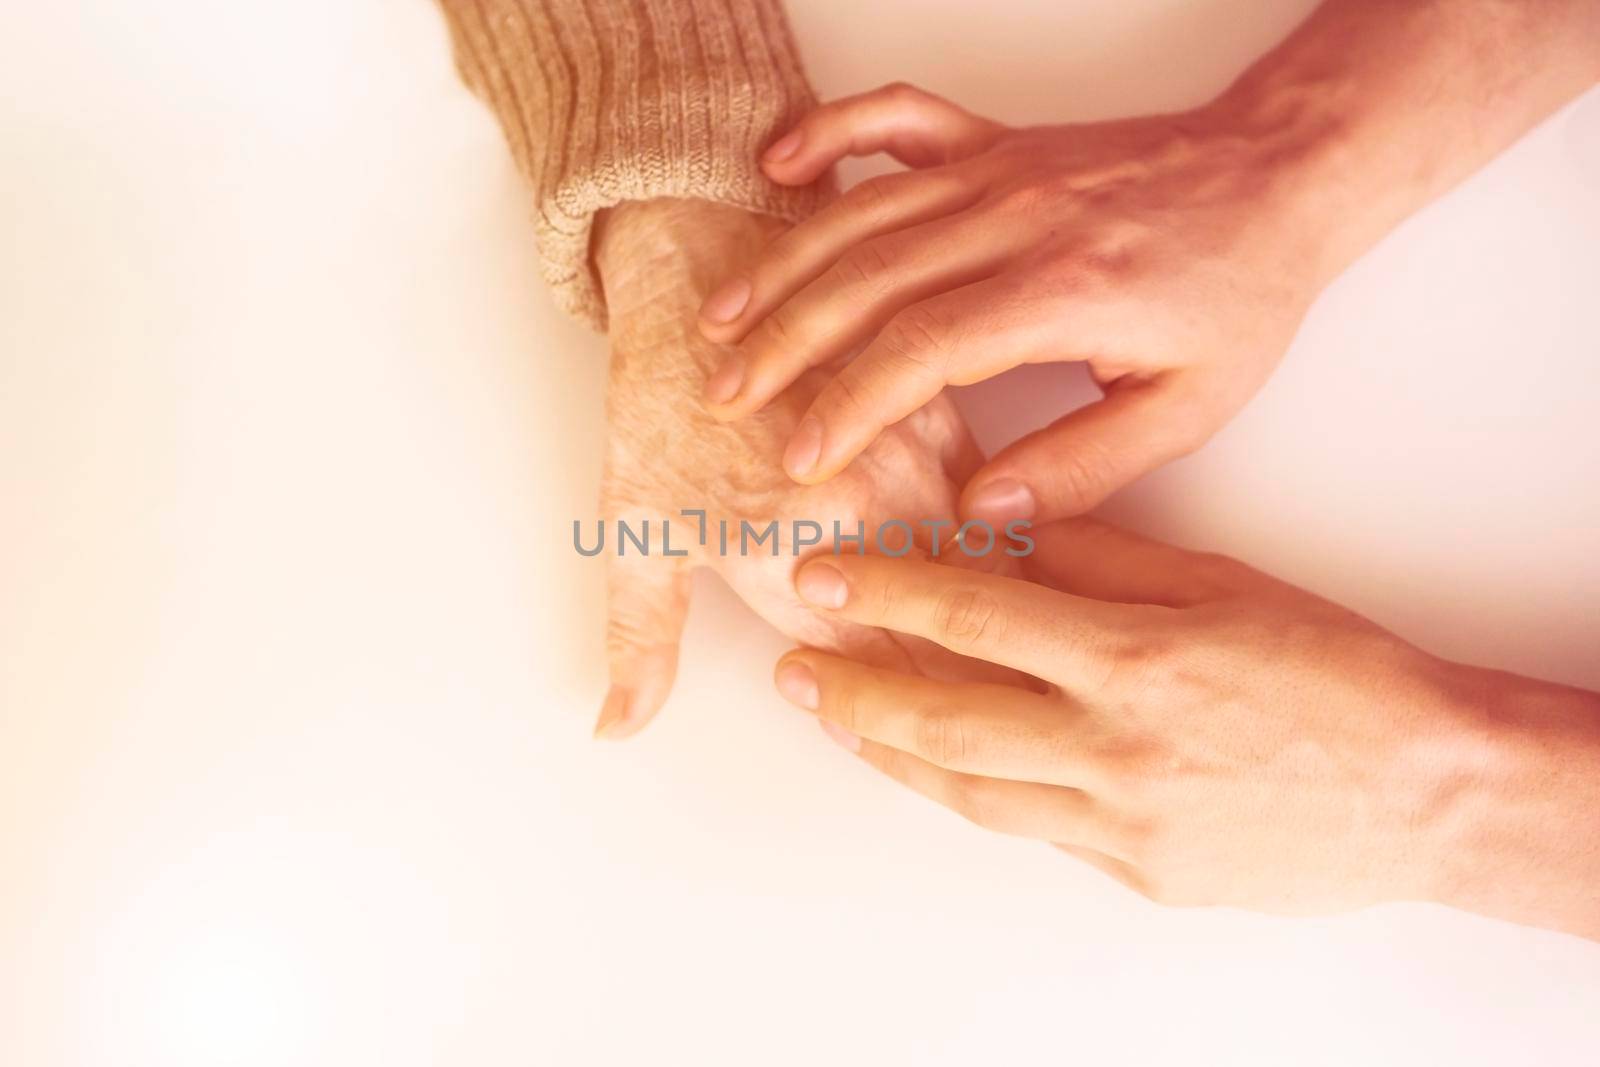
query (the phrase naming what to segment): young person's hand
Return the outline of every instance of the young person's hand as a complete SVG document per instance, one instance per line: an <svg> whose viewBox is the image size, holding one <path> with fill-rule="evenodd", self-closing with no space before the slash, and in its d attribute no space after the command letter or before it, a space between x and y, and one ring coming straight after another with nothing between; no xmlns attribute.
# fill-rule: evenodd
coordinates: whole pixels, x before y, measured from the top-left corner
<svg viewBox="0 0 1600 1067"><path fill-rule="evenodd" d="M707 416L697 398L717 350L694 330L693 312L725 264L747 262L782 223L705 201L657 200L624 204L600 218L595 254L607 295L612 353L607 401L608 447L600 514L610 529L604 557L608 576L607 645L613 683L597 727L598 735L624 737L641 728L665 700L673 682L693 567L714 569L762 617L795 639L877 662L947 676L961 667L938 647L833 618L820 618L793 595L793 520L810 520L825 528L821 551L833 545L832 522L851 534L863 522L870 540L885 520L953 519L959 486L982 461L963 422L948 402L932 406L878 439L849 474L822 486L799 486L781 474L777 457L819 383L809 377L755 418L725 425ZM647 519L655 532L651 555L618 555L614 522L622 518L637 532ZM774 557L770 539L741 556L737 544L742 519L759 531L777 519L782 540ZM662 556L661 523L671 520L673 552L687 549L688 557ZM680 515L680 509L705 509L709 537L699 545L699 518ZM720 552L719 520L729 522L734 543L727 554ZM952 525L942 530L945 551L953 554ZM593 524L584 523L586 543L593 544Z"/></svg>
<svg viewBox="0 0 1600 1067"><path fill-rule="evenodd" d="M1051 842L1156 900L1176 904L1225 904L1283 913L1326 912L1393 900L1429 900L1600 939L1600 695L1442 661L1351 612L1231 560L1155 543L1088 518L1035 529L1034 583L905 560L843 556L809 561L796 577L800 596L830 617L924 637L957 652L1024 671L1053 684L1046 695L1001 685L939 683L809 649L788 654L776 667L776 685L788 699L815 712L833 736L873 767L990 829Z"/></svg>
<svg viewBox="0 0 1600 1067"><path fill-rule="evenodd" d="M1531 125L1600 79L1600 5L1591 0L1466 0L1448 5L1326 0L1300 28L1211 103L1187 112L1087 124L1010 129L911 86L894 85L821 106L767 148L762 167L778 183L807 183L842 157L886 152L913 169L868 180L782 237L749 268L733 272L699 310L705 336L740 348L709 381L705 400L719 419L740 419L759 409L809 367L836 370L787 443L785 469L810 485L837 475L882 431L951 384L973 383L1023 362L1085 361L1105 398L1006 448L978 473L962 495L963 514L995 521L1077 515L1155 466L1198 447L1239 410L1270 375L1320 288L1395 224L1499 152Z"/></svg>
<svg viewBox="0 0 1600 1067"><path fill-rule="evenodd" d="M708 300L700 312L701 330L712 340L740 345L707 385L708 410L730 421L756 413L809 368L837 366L787 446L783 467L794 480L814 485L838 474L882 432L954 384L970 384L1024 362L1086 361L1106 398L1007 448L982 473L965 497L966 513L994 522L1080 513L1139 475L1200 445L1256 391L1278 361L1324 279L1312 229L1293 221L1294 197L1270 159L1293 151L1279 142L1254 143L1191 115L1089 125L1007 129L910 86L891 86L820 107L768 154L767 170L780 182L809 182L844 155L885 151L920 169L869 179L781 237Z"/></svg>

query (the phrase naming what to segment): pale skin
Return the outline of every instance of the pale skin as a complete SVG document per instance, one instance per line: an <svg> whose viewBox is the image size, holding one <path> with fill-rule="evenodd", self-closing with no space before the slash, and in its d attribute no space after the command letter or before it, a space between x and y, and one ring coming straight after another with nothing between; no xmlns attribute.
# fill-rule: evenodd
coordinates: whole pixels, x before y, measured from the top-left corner
<svg viewBox="0 0 1600 1067"><path fill-rule="evenodd" d="M1178 905L1231 905L1291 915L1339 911L1385 901L1431 901L1600 940L1600 695L1448 662L1423 652L1352 612L1223 557L1191 553L1082 517L1040 528L1031 581L960 571L929 562L847 554L815 558L799 571L795 585L803 599L831 617L927 638L957 653L1000 663L1051 683L1047 694L1004 685L939 683L804 648L777 665L775 683L789 700L816 713L834 738L875 768L989 829L1051 843L1159 902Z"/></svg>
<svg viewBox="0 0 1600 1067"><path fill-rule="evenodd" d="M729 276L700 309L700 329L710 340L737 346L706 385L707 409L724 421L748 418L809 368L828 368L832 378L808 409L786 447L783 466L796 481L815 485L839 474L878 435L952 384L969 384L1025 362L1086 362L1105 398L1002 450L964 487L962 514L995 522L1079 515L1144 473L1198 447L1239 410L1269 376L1321 288L1394 225L1490 159L1540 119L1600 79L1600 0L1331 0L1212 103L1187 112L1092 124L1009 128L910 86L894 85L822 106L768 147L762 167L778 183L808 183L843 156L887 152L913 169L866 181L773 243L752 267Z"/></svg>
<svg viewBox="0 0 1600 1067"><path fill-rule="evenodd" d="M824 619L905 634L1045 680L1048 694L1006 684L939 681L809 648L780 663L778 685L870 763L991 828L1049 841L1156 899L1297 913L1339 910L1385 900L1429 900L1600 940L1600 695L1439 660L1348 611L1232 562L1151 543L1077 516L1150 469L1200 446L1266 381L1319 290L1387 231L1600 78L1600 0L1332 0L1216 101L1193 112L1082 126L1010 129L911 87L895 86L825 106L771 146L763 166L777 182L809 182L841 156L887 151L914 169L865 184L740 265L699 307L698 332L717 345L698 352L707 416L732 428L782 408L761 447L796 485L822 488L859 475L865 458L955 385L1028 361L1085 361L1106 397L1003 451L959 484L962 516L1044 521L1032 583L916 562L829 556L800 570L797 592Z"/></svg>
<svg viewBox="0 0 1600 1067"><path fill-rule="evenodd" d="M785 445L784 470L800 484L827 484L882 433L942 391L1029 361L1085 361L1105 397L1000 452L962 490L963 516L1064 522L1041 529L1033 584L910 562L844 556L807 564L796 585L807 601L842 618L915 634L1045 679L1050 694L907 678L807 649L779 664L778 687L872 765L991 828L1049 841L1158 900L1296 912L1339 910L1385 900L1427 900L1600 939L1600 696L1439 660L1341 608L1230 561L1154 544L1078 516L1144 473L1202 445L1270 376L1319 290L1395 224L1483 164L1544 116L1600 80L1600 3L1595 0L1331 0L1214 102L1189 112L1096 124L1011 129L903 84L824 105L768 148L763 167L778 182L806 182L843 156L888 152L912 169L861 184L723 283L699 310L701 332L733 349L705 387L707 410L732 423L762 409L802 372L832 374Z"/></svg>

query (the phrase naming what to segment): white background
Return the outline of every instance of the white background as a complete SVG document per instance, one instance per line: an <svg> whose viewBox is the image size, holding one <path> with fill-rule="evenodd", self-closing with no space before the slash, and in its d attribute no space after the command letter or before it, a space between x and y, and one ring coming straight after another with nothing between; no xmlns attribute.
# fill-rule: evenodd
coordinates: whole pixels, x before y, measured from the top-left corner
<svg viewBox="0 0 1600 1067"><path fill-rule="evenodd" d="M785 645L710 580L698 586L679 691L654 728L622 747L587 740L603 688L599 563L573 557L569 520L593 513L604 345L556 313L539 286L524 196L488 114L455 83L441 20L424 0L77 3L0 7L0 1063L9 1067L276 1064L1328 1063L1591 1064L1600 1061L1600 945L1415 905L1309 922L1156 908L1040 846L987 836L868 772L770 692L770 664ZM1209 449L1128 492L1113 509L1149 532L1233 553L1346 602L1442 654L1600 688L1600 94L1591 94L1388 240L1324 296L1274 382ZM1125 0L861 3L797 0L794 20L819 91L829 96L907 77L1011 121L1111 116L1202 101L1303 15L1309 0ZM1084 392L1074 370L1032 371L1030 426ZM1013 378L963 398L991 444L1016 384Z"/></svg>

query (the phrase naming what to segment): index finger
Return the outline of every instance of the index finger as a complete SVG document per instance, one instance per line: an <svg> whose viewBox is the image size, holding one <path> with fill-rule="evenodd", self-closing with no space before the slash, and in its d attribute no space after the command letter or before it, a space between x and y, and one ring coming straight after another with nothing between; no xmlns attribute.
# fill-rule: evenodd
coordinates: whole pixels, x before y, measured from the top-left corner
<svg viewBox="0 0 1600 1067"><path fill-rule="evenodd" d="M1006 666L1040 677L1074 693L1091 693L1103 687L1130 650L1138 630L1162 621L1173 610L1149 605L1112 604L1071 595L1019 580L916 560L842 554L816 558L801 568L796 579L796 591L808 603L832 616L926 638L958 653Z"/></svg>
<svg viewBox="0 0 1600 1067"><path fill-rule="evenodd" d="M783 465L790 477L803 484L816 484L833 477L870 446L884 429L914 412L951 384L972 384L1031 360L1042 348L1037 323L1015 317L1005 307L1010 282L1000 277L978 281L931 297L899 310L852 362L843 367L813 401L784 452Z"/></svg>

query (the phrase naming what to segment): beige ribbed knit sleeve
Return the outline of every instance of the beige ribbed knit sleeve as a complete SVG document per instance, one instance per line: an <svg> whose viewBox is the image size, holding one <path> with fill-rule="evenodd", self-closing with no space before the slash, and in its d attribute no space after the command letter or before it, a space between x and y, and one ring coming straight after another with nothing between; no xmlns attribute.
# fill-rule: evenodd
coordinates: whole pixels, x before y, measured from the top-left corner
<svg viewBox="0 0 1600 1067"><path fill-rule="evenodd" d="M793 220L809 215L819 197L818 188L788 189L769 182L755 165L760 150L813 104L779 0L442 0L463 79L495 110L517 162L533 186L536 234L546 277L562 306L604 329L605 297L589 257L590 234L594 213L623 201L661 197L702 198Z"/></svg>

